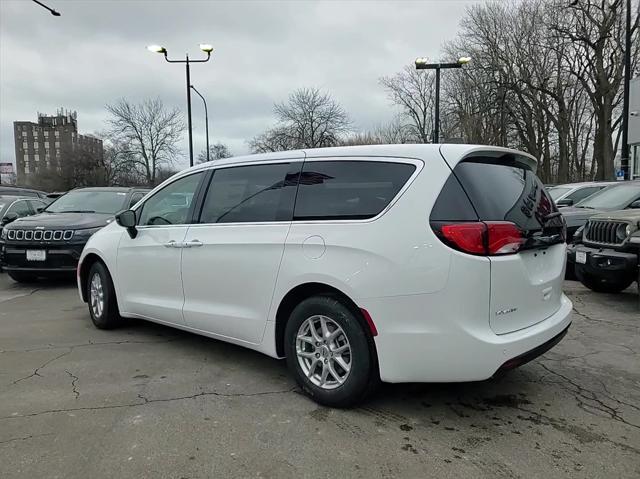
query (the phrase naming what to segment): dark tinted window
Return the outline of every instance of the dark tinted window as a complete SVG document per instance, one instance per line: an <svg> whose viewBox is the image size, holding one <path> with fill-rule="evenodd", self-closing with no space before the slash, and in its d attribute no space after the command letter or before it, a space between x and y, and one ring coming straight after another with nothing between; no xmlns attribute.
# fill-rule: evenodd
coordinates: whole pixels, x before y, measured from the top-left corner
<svg viewBox="0 0 640 479"><path fill-rule="evenodd" d="M491 163L480 161L466 161L457 165L454 171L477 213L480 220L493 221L511 221L525 231L534 231L541 230L547 215L555 210L555 206L546 192L542 183L532 171L515 165Z"/></svg>
<svg viewBox="0 0 640 479"><path fill-rule="evenodd" d="M302 172L296 201L294 218L298 220L337 219L362 219L374 217L382 211L397 194L415 170L415 166L410 164L367 161L321 161L319 162L306 162Z"/></svg>
<svg viewBox="0 0 640 479"><path fill-rule="evenodd" d="M593 187L588 187L582 188L568 195L567 198L573 200L574 204L588 197L601 190L603 188L600 186L595 186Z"/></svg>
<svg viewBox="0 0 640 479"><path fill-rule="evenodd" d="M477 221L478 218L467 196L455 175L451 174L447 180L440 193L432 210L430 218L433 221Z"/></svg>
<svg viewBox="0 0 640 479"><path fill-rule="evenodd" d="M189 215L192 202L203 173L201 172L178 179L162 189L146 200L141 210L138 223L141 225L155 225L159 226L177 224L189 224L191 219Z"/></svg>
<svg viewBox="0 0 640 479"><path fill-rule="evenodd" d="M294 198L298 173L289 170L299 168L299 164L269 164L216 169L206 195L200 218L200 223L262 222L274 221L290 221Z"/></svg>

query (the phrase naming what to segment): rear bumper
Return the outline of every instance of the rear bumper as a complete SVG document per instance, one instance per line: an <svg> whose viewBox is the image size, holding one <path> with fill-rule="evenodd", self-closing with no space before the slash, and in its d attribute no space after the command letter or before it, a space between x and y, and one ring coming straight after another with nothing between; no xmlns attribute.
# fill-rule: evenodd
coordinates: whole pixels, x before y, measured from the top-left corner
<svg viewBox="0 0 640 479"><path fill-rule="evenodd" d="M588 273L601 278L613 280L623 277L635 277L638 273L638 254L632 253L620 252L612 249L602 248L594 248L581 244L569 245L567 252L568 263L576 265ZM576 252L586 253L586 263L576 263Z"/></svg>
<svg viewBox="0 0 640 479"><path fill-rule="evenodd" d="M545 352L559 342L571 323L572 302L563 294L560 308L553 315L534 325L512 333L497 335L491 331L487 319L476 326L460 327L460 323L440 318L418 330L404 330L397 328L390 332L382 332L375 338L381 379L387 382L460 382L484 380L493 376L512 360L520 359L521 364Z"/></svg>

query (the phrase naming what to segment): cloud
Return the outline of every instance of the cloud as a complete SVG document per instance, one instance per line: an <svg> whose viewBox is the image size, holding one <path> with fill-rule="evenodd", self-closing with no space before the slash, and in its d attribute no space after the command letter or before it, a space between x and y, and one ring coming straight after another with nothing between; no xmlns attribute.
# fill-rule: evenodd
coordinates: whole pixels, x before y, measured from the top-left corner
<svg viewBox="0 0 640 479"><path fill-rule="evenodd" d="M272 106L298 87L320 87L330 92L348 110L357 128L364 130L389 120L395 114L378 82L380 76L392 74L419 56L438 57L442 43L453 38L466 7L474 1L371 2L296 2L244 1L228 2L148 0L47 0L48 4L63 14L55 18L34 3L21 0L1 0L0 5L0 161L14 161L13 120L35 120L37 112L52 113L61 106L78 112L79 127L82 133L104 130L105 105L123 96L133 101L148 97L161 97L166 104L186 111L184 66L164 63L161 55L149 53L144 46L158 42L167 48L171 57L183 58L187 50L192 58L202 57L198 43L213 43L215 50L209 63L192 65L192 82L208 101L211 140L227 142L235 155L247 153L246 142L273 123ZM204 147L204 117L200 98L192 97L195 154ZM187 150L186 137L183 146L186 165Z"/></svg>

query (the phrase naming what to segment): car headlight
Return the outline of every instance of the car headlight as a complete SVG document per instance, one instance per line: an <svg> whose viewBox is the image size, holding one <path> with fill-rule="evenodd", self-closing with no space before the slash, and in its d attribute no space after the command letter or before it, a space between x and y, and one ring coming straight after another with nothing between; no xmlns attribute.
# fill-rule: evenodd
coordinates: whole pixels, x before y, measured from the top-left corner
<svg viewBox="0 0 640 479"><path fill-rule="evenodd" d="M94 228L75 230L74 233L73 238L76 240L87 240L95 233L101 229L103 228L101 227L96 227L98 228Z"/></svg>

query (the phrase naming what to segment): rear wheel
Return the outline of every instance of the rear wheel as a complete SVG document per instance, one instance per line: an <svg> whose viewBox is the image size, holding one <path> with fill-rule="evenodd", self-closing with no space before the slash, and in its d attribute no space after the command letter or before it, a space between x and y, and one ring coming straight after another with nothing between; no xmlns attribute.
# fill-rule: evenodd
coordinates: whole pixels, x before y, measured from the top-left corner
<svg viewBox="0 0 640 479"><path fill-rule="evenodd" d="M329 296L315 296L302 301L293 311L285 328L285 350L288 368L304 392L320 404L335 407L349 407L363 400L377 383L375 367L370 347L368 334L359 320L348 307L337 299Z"/></svg>
<svg viewBox="0 0 640 479"><path fill-rule="evenodd" d="M32 283L36 281L37 281L37 276L29 273L17 272L8 272L9 277L11 277L14 281L22 283Z"/></svg>
<svg viewBox="0 0 640 479"><path fill-rule="evenodd" d="M611 293L618 293L628 288L633 282L636 279L632 277L622 277L621 279L611 280L599 277L585 271L582 266L576 265L575 268L576 275L580 282L586 287L596 292Z"/></svg>
<svg viewBox="0 0 640 479"><path fill-rule="evenodd" d="M109 273L104 264L98 261L92 265L88 275L86 287L88 307L93 324L100 329L111 329L117 326L121 322L113 284Z"/></svg>

